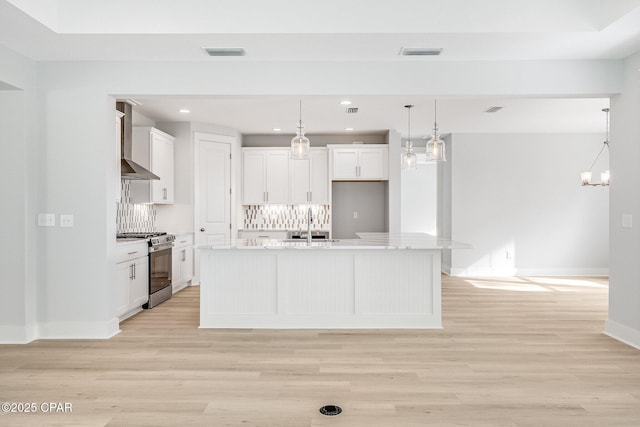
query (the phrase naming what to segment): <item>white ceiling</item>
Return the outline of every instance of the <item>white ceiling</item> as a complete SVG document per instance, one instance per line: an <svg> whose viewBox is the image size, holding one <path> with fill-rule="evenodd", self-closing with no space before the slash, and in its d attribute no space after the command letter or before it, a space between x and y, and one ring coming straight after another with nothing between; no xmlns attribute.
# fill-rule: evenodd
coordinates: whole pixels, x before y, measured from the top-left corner
<svg viewBox="0 0 640 427"><path fill-rule="evenodd" d="M331 0L320 2L308 0L180 0L0 0L0 44L37 61L147 61L250 62L257 67L268 61L317 61L328 62L361 61L394 63L400 67L407 62L562 60L618 60L640 50L640 0L397 0L393 2L365 0ZM608 99L455 99L440 99L438 121L443 132L596 132L604 128L602 108L608 105ZM144 103L138 110L156 121L189 120L221 124L246 133L269 133L276 126L293 133L297 119L298 97L268 96L241 97L137 98ZM303 100L303 118L309 133L342 132L348 125L357 133L396 128L406 137L407 127L405 104L416 104L412 114L412 132L416 137L427 134L433 122L433 99L426 96L374 96L351 98L360 111L356 116L347 116L337 97L305 96ZM203 53L202 47L244 47L248 55L240 58L210 58ZM444 52L439 57L404 57L398 54L402 47L442 47ZM505 106L499 113L489 114L482 112L492 105ZM191 108L189 117L175 112L182 107Z"/></svg>
<svg viewBox="0 0 640 427"><path fill-rule="evenodd" d="M282 128L281 133L295 134L299 113L299 100L302 100L302 116L307 134L334 133L348 133L344 128L351 127L354 133L395 129L406 138L408 133L408 118L406 104L414 105L411 114L411 138L419 138L430 134L434 120L434 98L422 96L309 96L302 97L280 96L234 96L228 97L141 97L134 98L143 104L135 110L156 121L189 121L218 124L234 128L244 134L277 134L272 128ZM608 99L514 99L483 98L479 99L439 99L438 104L438 124L442 133L515 133L520 132L543 133L557 133L604 132L606 125L606 116L601 110L609 105ZM339 102L346 99L353 101L349 107L358 107L359 111L355 114L346 114L346 107ZM484 113L491 106L505 107L497 113ZM190 114L183 114L178 111L183 108L191 110Z"/></svg>

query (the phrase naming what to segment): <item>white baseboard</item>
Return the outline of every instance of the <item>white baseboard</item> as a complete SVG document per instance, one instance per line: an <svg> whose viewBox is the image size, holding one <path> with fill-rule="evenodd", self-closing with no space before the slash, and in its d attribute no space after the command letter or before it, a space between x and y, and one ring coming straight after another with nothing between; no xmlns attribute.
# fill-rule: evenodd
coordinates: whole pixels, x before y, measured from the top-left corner
<svg viewBox="0 0 640 427"><path fill-rule="evenodd" d="M609 319L606 321L604 333L608 336L626 344L640 350L640 331L629 327Z"/></svg>
<svg viewBox="0 0 640 427"><path fill-rule="evenodd" d="M38 338L45 339L107 339L112 337L119 332L119 319L115 318L106 322L55 322L41 323L38 328Z"/></svg>
<svg viewBox="0 0 640 427"><path fill-rule="evenodd" d="M0 344L26 344L33 341L37 338L35 325L30 326L0 326Z"/></svg>
<svg viewBox="0 0 640 427"><path fill-rule="evenodd" d="M450 268L450 276L475 277L500 277L523 276L531 276L535 277L540 276L590 276L607 277L609 273L608 268L541 268L505 269L475 268L472 267L468 268Z"/></svg>

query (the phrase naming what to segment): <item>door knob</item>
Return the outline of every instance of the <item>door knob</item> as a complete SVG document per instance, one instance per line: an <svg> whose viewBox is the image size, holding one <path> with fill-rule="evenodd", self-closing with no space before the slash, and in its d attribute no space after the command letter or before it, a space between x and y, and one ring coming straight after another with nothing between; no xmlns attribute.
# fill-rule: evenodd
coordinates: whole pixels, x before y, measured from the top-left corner
<svg viewBox="0 0 640 427"><path fill-rule="evenodd" d="M205 228L200 228L201 233L202 232L206 231Z"/></svg>

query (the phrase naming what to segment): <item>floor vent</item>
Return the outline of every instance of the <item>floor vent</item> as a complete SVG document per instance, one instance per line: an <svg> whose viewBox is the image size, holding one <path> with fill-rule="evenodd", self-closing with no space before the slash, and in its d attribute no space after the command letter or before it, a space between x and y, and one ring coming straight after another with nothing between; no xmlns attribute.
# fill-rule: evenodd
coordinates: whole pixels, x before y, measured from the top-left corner
<svg viewBox="0 0 640 427"><path fill-rule="evenodd" d="M336 405L325 405L319 409L320 413L327 416L334 416L338 415L342 412L342 408Z"/></svg>

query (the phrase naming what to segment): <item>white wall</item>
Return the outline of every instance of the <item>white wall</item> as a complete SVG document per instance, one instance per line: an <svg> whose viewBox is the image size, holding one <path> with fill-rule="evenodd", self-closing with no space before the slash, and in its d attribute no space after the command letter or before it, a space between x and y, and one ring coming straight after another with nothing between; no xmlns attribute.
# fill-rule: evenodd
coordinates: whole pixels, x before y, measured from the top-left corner
<svg viewBox="0 0 640 427"><path fill-rule="evenodd" d="M622 94L611 98L611 164L610 211L611 219L610 223L611 243L609 309L609 317L606 327L606 333L640 349L640 199L637 194L640 180L640 122L640 52L625 61L624 90ZM621 228L622 217L625 213L632 215L633 228Z"/></svg>
<svg viewBox="0 0 640 427"><path fill-rule="evenodd" d="M36 157L37 126L35 121L37 100L35 63L0 46L0 127L2 134L0 141L0 168L2 175L0 182L0 197L2 204L0 211L0 234L4 243L0 249L0 270L3 276L2 293L0 300L0 343L21 343L33 340L37 334L36 301L36 290L39 266L38 265L36 216L37 202L37 176L36 167L32 160Z"/></svg>
<svg viewBox="0 0 640 427"><path fill-rule="evenodd" d="M583 188L580 184L580 172L588 166L602 146L605 137L604 130L602 135L570 134L561 135L545 134L453 134L451 144L451 236L454 240L471 244L473 249L452 250L451 273L459 275L607 275L608 268L608 188L600 187Z"/></svg>
<svg viewBox="0 0 640 427"><path fill-rule="evenodd" d="M401 170L401 232L419 232L437 235L437 210L438 206L437 193L438 184L437 175L437 164L419 164L416 170Z"/></svg>

